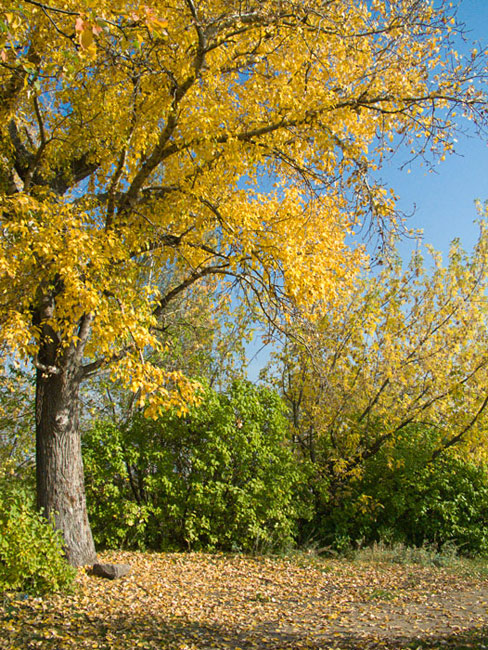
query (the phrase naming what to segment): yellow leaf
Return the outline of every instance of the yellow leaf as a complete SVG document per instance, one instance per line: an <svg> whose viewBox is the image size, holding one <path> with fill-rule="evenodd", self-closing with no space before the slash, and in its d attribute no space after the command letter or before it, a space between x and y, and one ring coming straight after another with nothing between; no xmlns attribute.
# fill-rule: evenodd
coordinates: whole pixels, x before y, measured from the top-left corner
<svg viewBox="0 0 488 650"><path fill-rule="evenodd" d="M88 50L93 47L94 43L93 32L89 29L83 29L79 35L79 43L83 51L84 50Z"/></svg>

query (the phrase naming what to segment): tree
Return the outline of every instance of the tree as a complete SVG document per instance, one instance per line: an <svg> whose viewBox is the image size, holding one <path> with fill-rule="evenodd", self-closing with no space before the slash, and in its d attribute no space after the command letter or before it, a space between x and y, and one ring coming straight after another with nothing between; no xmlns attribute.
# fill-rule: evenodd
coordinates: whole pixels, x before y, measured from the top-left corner
<svg viewBox="0 0 488 650"><path fill-rule="evenodd" d="M483 76L484 55L475 51L465 63L453 56L450 38L457 28L450 15L418 0L403 0L354 3L345 0L183 1L137 5L119 2L11 0L3 5L0 28L1 166L1 337L3 354L32 360L36 369L37 504L63 532L68 559L74 564L92 563L96 555L86 512L79 430L79 386L86 379L105 367L145 400L147 416L156 416L159 409L174 404L183 412L195 397L197 386L180 372L150 363L144 354L151 347L164 356L165 345L156 336L172 300L204 277L231 277L253 292L271 317L289 301L304 305L336 295L362 257L361 249L349 250L345 238L370 215L381 231L394 216L394 199L374 178L375 171L399 135L421 155L431 148L442 155L451 149L456 111L481 120L485 104L473 81ZM151 277L176 267L178 282L161 291Z"/></svg>
<svg viewBox="0 0 488 650"><path fill-rule="evenodd" d="M487 292L488 234L486 222L481 220L479 240L472 254L465 254L457 240L452 243L448 263L444 264L440 255L430 248L432 267L428 270L419 249L414 253L407 269L400 260L391 259L381 272L367 273L357 280L355 292L346 297L342 306L324 313L313 323L306 319L302 321L299 343L288 343L278 360L276 376L292 417L296 445L315 466L317 502L323 505L332 499L327 508L362 477L367 466L377 480L383 466L390 475L422 471L447 457L486 464L488 453L486 430L488 423L488 338L487 334L488 314ZM377 468L370 461L378 456Z"/></svg>

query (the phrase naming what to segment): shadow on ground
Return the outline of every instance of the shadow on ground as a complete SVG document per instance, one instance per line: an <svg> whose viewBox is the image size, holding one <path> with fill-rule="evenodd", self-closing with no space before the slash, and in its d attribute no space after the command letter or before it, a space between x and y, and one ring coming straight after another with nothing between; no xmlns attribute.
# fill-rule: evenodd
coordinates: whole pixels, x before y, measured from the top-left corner
<svg viewBox="0 0 488 650"><path fill-rule="evenodd" d="M48 611L38 603L12 601L0 614L0 648L7 650L75 650L79 648L103 650L161 649L180 650L207 650L211 648L223 650L317 650L325 649L348 650L367 650L376 648L390 650L481 650L488 649L488 627L471 629L460 634L419 638L388 638L384 629L372 630L370 634L354 634L353 630L347 633L327 632L326 626L321 630L296 629L292 631L281 629L271 621L255 625L250 621L248 626L238 630L232 626L202 624L183 618L167 620L162 617L121 616L109 618L84 614L74 611L70 617L54 611Z"/></svg>

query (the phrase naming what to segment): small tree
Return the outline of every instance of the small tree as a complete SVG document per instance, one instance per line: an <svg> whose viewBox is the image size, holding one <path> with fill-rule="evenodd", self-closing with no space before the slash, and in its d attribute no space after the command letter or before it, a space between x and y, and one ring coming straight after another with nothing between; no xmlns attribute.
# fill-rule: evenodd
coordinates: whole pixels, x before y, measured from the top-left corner
<svg viewBox="0 0 488 650"><path fill-rule="evenodd" d="M346 297L342 306L321 314L313 324L304 318L296 343L288 343L277 361L275 377L287 402L293 422L295 444L317 469L316 493L319 506L329 509L352 484L360 486L364 472L369 473L373 484L382 472L397 472L405 489L405 461L415 459L414 472L443 461L447 451L465 463L487 461L486 429L488 424L488 362L487 307L488 233L486 223L481 221L480 238L472 254L467 256L457 240L452 243L447 264L443 263L440 255L431 249L432 269L427 269L419 251L415 253L407 269L399 260L393 260L380 272L363 275L352 295ZM410 440L409 452L404 454L405 440ZM379 469L374 470L377 455Z"/></svg>

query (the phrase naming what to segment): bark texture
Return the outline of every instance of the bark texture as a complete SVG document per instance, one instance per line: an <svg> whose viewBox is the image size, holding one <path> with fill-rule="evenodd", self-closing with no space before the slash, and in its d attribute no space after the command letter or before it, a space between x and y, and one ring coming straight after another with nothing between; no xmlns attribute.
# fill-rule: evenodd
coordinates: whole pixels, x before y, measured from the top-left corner
<svg viewBox="0 0 488 650"><path fill-rule="evenodd" d="M81 566L95 563L97 558L87 513L84 480L84 473L81 449L81 438L79 430L79 393L80 379L76 356L67 353L62 363L58 363L53 371L37 369L36 400L36 458L37 504L39 510L46 516L54 516L55 526L64 534L66 558L73 566Z"/></svg>

